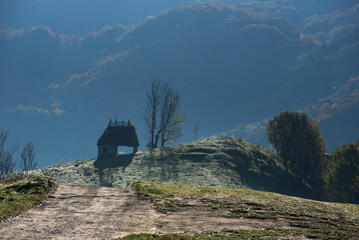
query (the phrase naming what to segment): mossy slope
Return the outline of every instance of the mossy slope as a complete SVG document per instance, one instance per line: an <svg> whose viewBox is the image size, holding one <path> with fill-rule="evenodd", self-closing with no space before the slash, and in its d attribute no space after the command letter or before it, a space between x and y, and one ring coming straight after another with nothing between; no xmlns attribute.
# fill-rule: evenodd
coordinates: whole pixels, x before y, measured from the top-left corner
<svg viewBox="0 0 359 240"><path fill-rule="evenodd" d="M238 139L222 137L207 138L173 147L159 148L152 151L143 151L135 154L119 155L114 157L71 162L51 166L35 171L39 172L47 172L58 184L77 185L96 185L122 187L128 187L133 181L148 180L170 183L197 184L196 185L259 189L289 194L303 194L306 189L304 185L296 183L293 177L283 166L281 161L273 151L255 144L247 143Z"/></svg>
<svg viewBox="0 0 359 240"><path fill-rule="evenodd" d="M39 175L23 175L16 180L0 184L0 220L3 220L12 216L16 215L22 211L27 210L41 203L45 196L49 191L54 184L53 180L49 176Z"/></svg>

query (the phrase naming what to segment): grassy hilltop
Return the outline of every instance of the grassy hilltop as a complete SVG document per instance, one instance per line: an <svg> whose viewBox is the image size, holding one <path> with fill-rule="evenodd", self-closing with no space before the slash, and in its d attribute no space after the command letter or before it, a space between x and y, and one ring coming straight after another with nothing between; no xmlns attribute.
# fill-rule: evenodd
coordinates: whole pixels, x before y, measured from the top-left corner
<svg viewBox="0 0 359 240"><path fill-rule="evenodd" d="M238 139L222 137L207 138L172 147L154 149L153 151L144 151L134 154L122 154L112 157L64 163L46 167L33 172L38 173L48 173L58 184L73 185L98 185L103 186L126 187L139 180L149 180L170 183L195 184L205 186L215 186L239 188L247 188L270 191L288 194L302 195L307 190L305 186L295 181L293 177L284 167L281 161L273 151L255 144L248 143Z"/></svg>

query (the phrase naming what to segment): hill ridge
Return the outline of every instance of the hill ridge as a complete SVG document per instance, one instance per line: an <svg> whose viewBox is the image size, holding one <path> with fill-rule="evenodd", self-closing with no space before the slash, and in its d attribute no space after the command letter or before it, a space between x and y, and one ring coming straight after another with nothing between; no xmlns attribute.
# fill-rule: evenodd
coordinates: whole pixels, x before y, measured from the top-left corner
<svg viewBox="0 0 359 240"><path fill-rule="evenodd" d="M245 142L239 139L224 137L211 137L202 139L171 147L159 148L149 151L141 151L134 154L118 154L118 156L96 159L83 160L58 164L35 170L34 173L46 173L53 177L56 183L68 185L85 185L119 187L129 187L134 181L147 180L169 183L196 184L196 185L256 189L301 196L305 195L308 190L302 183L298 183L292 175L284 167L280 159L274 151L255 144Z"/></svg>

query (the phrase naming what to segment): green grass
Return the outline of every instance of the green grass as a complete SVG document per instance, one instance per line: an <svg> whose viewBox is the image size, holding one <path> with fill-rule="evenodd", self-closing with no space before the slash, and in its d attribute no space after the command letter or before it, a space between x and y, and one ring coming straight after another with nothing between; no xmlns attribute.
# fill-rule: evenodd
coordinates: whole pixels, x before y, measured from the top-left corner
<svg viewBox="0 0 359 240"><path fill-rule="evenodd" d="M133 234L120 239L127 240L223 240L244 239L242 240L259 239L273 240L280 239L291 239L294 237L304 237L312 239L347 239L351 237L346 234L338 234L333 232L332 229L313 230L291 229L263 230L232 230L228 229L223 231L215 232L206 232L192 235L184 234L165 234L161 235L155 234Z"/></svg>
<svg viewBox="0 0 359 240"><path fill-rule="evenodd" d="M242 218L262 220L268 220L285 219L292 228L288 229L246 230L231 230L207 233L202 233L194 235L180 235L176 234L164 235L148 235L144 234L140 235L131 235L124 239L276 239L280 237L289 238L292 236L304 236L308 238L331 239L349 239L347 238L359 239L359 205L353 204L343 204L317 201L268 192L245 189L237 189L201 186L179 184L175 185L146 181L142 181L131 184L137 192L140 199L150 200L154 205L156 210L164 213L176 211L185 208L193 206L204 206L214 210L224 208L228 210L228 218Z"/></svg>
<svg viewBox="0 0 359 240"><path fill-rule="evenodd" d="M54 184L53 180L49 176L41 175L22 175L18 174L5 181L4 183L0 184L0 222L10 217L18 215L22 211L27 210L41 203L47 193Z"/></svg>

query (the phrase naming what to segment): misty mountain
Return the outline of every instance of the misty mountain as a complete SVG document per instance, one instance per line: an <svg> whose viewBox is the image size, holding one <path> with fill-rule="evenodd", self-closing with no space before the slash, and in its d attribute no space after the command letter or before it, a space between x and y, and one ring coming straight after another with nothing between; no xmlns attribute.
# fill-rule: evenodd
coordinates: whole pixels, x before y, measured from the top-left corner
<svg viewBox="0 0 359 240"><path fill-rule="evenodd" d="M356 78L352 77L345 83L338 87L335 87L332 94L313 103L297 111L303 111L307 113L311 119L318 120L322 135L330 153L333 151L344 143L354 142L358 137L359 128L357 122L359 118L359 75ZM235 126L235 128L227 130L216 135L242 139L248 142L259 144L263 146L270 147L267 136L265 134L267 125L270 119L270 118L247 124L239 124Z"/></svg>
<svg viewBox="0 0 359 240"><path fill-rule="evenodd" d="M331 151L345 143L353 142L358 138L359 128L357 123L359 118L359 76L355 77L352 77L345 83L340 86L335 88L333 93L327 97L319 100L314 104L310 105L304 109L311 117L319 121L322 134L325 138L325 141L329 150Z"/></svg>
<svg viewBox="0 0 359 240"><path fill-rule="evenodd" d="M136 24L144 19L148 16L156 16L162 11L189 3L194 2L208 2L208 0L198 0L194 1L188 0L154 0L150 1L146 0L123 0L119 1L115 0L100 1L96 0L79 0L75 1L69 0L56 1L40 0L35 0L24 2L17 0L2 0L0 3L0 22L14 29L29 29L35 26L47 26L55 32L66 34L70 36L74 34L79 37L83 37L86 33L94 31L96 32L108 26L119 24L129 27ZM300 25L302 22L302 18L310 17L316 14L322 15L334 12L338 10L343 11L348 9L357 4L357 0L348 0L344 1L338 0L282 0L278 1L266 0L210 0L210 2L223 2L227 4L237 4L241 7L253 8L257 11L262 10L268 14L279 15L284 15L293 21ZM298 17L293 18L292 11L298 12Z"/></svg>
<svg viewBox="0 0 359 240"><path fill-rule="evenodd" d="M34 26L46 26L50 28L55 32L82 37L88 32L97 31L112 25L119 24L129 27L136 24L141 21L147 16L158 15L161 11L185 4L188 0L154 0L150 1L146 0L120 0L122 1L112 0L101 1L93 0L79 0L75 1L69 0L54 1L40 0L35 0L24 2L17 0L2 0L0 3L0 22L7 25L12 28L21 29L28 29Z"/></svg>
<svg viewBox="0 0 359 240"><path fill-rule="evenodd" d="M60 34L44 26L21 31L2 24L0 30L0 94L1 124L14 133L14 138L33 140L38 147L42 161L48 162L63 158L87 158L96 155L96 141L111 116L130 120L136 126L141 146L145 145L143 114L146 87L153 78L164 79L180 92L185 119L183 142L190 140L192 126L198 122L201 126L200 136L210 136L228 129L239 123L249 123L274 116L284 109L300 109L330 95L334 87L342 85L351 77L359 76L359 43L356 25L358 14L358 6L314 15L303 14L303 9L289 3L276 2L236 2L231 5L220 3L203 3L189 4L164 11L155 17L150 17L131 27L116 24L81 36ZM322 25L323 19L330 23ZM55 160L44 160L56 156Z"/></svg>
<svg viewBox="0 0 359 240"><path fill-rule="evenodd" d="M229 137L234 138L241 139L244 141L254 143L268 148L272 148L268 140L268 138L265 134L266 130L266 127L270 119L268 119L270 118L258 121L252 123L244 124L238 124L233 128L220 133L216 134L216 136L225 137Z"/></svg>

